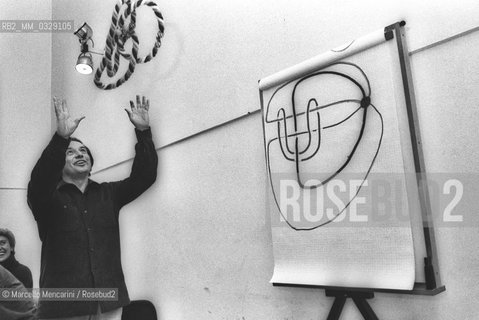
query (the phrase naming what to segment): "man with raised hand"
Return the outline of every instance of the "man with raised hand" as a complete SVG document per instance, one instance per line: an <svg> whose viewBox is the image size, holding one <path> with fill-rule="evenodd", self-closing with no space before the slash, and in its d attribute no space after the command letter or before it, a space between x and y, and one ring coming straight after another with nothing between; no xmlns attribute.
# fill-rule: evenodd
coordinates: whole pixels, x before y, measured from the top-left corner
<svg viewBox="0 0 479 320"><path fill-rule="evenodd" d="M99 184L89 178L94 161L90 149L72 135L84 117L73 119L70 114L65 100L54 99L57 129L53 137L33 169L28 188L28 202L37 223L42 244L40 288L107 288L118 289L116 301L39 301L38 319L73 319L77 320L108 319L121 319L121 308L130 302L121 265L119 226L119 212L122 207L139 196L156 181L158 160L149 125L149 101L136 95L136 105L130 100L130 110L125 109L135 129L137 140L130 177L120 181Z"/></svg>

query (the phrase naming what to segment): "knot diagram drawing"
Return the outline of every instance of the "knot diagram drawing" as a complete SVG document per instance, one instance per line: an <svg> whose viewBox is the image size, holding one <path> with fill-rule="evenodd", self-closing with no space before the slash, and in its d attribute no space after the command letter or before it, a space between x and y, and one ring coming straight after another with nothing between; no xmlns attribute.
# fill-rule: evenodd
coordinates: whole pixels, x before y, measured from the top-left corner
<svg viewBox="0 0 479 320"><path fill-rule="evenodd" d="M282 218L294 230L313 230L331 222L340 216L359 193L372 169L380 151L384 130L383 117L371 97L371 87L367 75L359 66L349 62L337 62L321 70L281 85L273 91L266 106L264 117L267 168L275 204ZM307 192L308 200L316 205L300 202L300 214L318 215L317 211L326 200L325 189L336 180L346 181L352 177L361 181L356 191L346 196L341 205L331 208L329 214L321 214L321 219L305 226L294 220L281 203L285 195L281 185L284 180L293 181L303 200Z"/></svg>

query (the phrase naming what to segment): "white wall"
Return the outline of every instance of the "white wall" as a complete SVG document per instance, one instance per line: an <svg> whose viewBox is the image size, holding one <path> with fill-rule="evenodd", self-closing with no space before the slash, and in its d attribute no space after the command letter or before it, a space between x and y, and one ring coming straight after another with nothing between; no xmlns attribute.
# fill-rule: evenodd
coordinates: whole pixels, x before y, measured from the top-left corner
<svg viewBox="0 0 479 320"><path fill-rule="evenodd" d="M51 124L50 102L51 80L51 33L10 33L0 32L0 177L0 227L7 227L15 234L17 242L16 253L17 260L31 268L34 279L34 284L38 285L40 252L40 244L33 218L26 203L26 189L30 172L39 154L38 147L48 142ZM0 2L0 20L12 20L51 19L51 1L37 0L33 1L27 0L8 0Z"/></svg>
<svg viewBox="0 0 479 320"><path fill-rule="evenodd" d="M155 142L160 146L260 108L256 81L267 75L402 19L407 20L406 30L410 51L476 26L479 3L469 0L460 3L449 1L332 1L183 1L157 1L166 19L166 30L163 46L155 59L147 64L138 66L129 81L118 89L106 92L95 88L92 77L76 74L74 67L79 51L78 40L71 34L53 34L51 46L51 77L53 94L66 97L75 115L87 115L77 135L88 143L95 155L95 171L130 158L133 152L134 135L122 108L138 93L147 95L152 101L152 124ZM156 305L161 319L315 319L326 317L332 302L321 290L272 287L269 283L273 268L270 229L265 207L266 176L260 114L250 116L160 151L160 171L157 183L142 197L124 209L121 216L123 260L128 285L133 299L149 298ZM411 56L422 131L427 169L433 172L465 172L473 175L479 168L475 158L479 143L473 132L478 115L476 110L477 42L470 48L463 42L452 42ZM372 304L381 319L475 319L479 314L473 303L478 297L475 245L479 238L474 228L438 228L437 235L441 272L447 291L436 297L425 297L377 294ZM22 131L21 120L27 111L8 115L17 120L8 121L29 147L22 150L23 159L35 158L50 135L49 97L39 94L46 92L39 84L46 79L44 72L28 71L29 78L37 85L21 95L18 89L0 90L2 112L16 96L26 106L30 100L43 102L43 112L37 111L30 121L38 121L29 134ZM77 26L86 21L94 28L95 51L103 50L114 2L99 1L52 1L52 18L57 19L74 19ZM24 81L27 76L13 75L44 48L45 42L38 40L29 56L7 66L11 72L0 74L0 85L14 81ZM130 161L94 175L98 181L116 179L128 174ZM25 234L34 234L32 270L39 269L36 228L27 211L21 217L32 222L24 228ZM341 319L363 319L349 301ZM16 2L7 17L22 15L28 9ZM14 206L6 194L0 202L3 225L4 209ZM463 203L466 212L476 213L476 201L472 199ZM2 143L13 149L12 140L1 126ZM31 165L30 159L25 166L15 171L25 179ZM17 181L14 177L3 178L10 171L2 169L2 181ZM9 43L11 55L24 57ZM151 28L140 25L145 36ZM6 41L8 35L0 34L0 41ZM461 112L450 105L461 105ZM478 190L473 183L469 189Z"/></svg>

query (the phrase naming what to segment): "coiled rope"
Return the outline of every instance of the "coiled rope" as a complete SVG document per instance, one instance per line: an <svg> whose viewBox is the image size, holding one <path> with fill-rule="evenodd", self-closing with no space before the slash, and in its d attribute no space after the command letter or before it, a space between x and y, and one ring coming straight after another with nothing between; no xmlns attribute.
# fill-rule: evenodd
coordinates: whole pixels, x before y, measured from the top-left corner
<svg viewBox="0 0 479 320"><path fill-rule="evenodd" d="M100 64L95 73L94 82L98 88L106 90L117 88L128 80L133 73L137 63L145 63L151 60L155 57L161 45L161 40L164 33L164 22L163 17L156 3L149 1L138 0L132 4L131 0L122 0L116 4L112 15L111 24L108 36L106 40L105 53ZM135 32L136 18L136 9L143 5L150 7L153 11L157 19L159 32L157 32L156 41L150 53L146 56L142 58L138 58L139 44L138 37ZM124 58L129 61L128 69L123 76L114 82L109 84L104 84L101 80L102 75L106 68L108 77L113 78L119 69L120 59L120 55ZM125 51L124 45L131 38L133 43L131 55ZM119 13L124 6L122 14ZM129 25L125 24L129 19Z"/></svg>

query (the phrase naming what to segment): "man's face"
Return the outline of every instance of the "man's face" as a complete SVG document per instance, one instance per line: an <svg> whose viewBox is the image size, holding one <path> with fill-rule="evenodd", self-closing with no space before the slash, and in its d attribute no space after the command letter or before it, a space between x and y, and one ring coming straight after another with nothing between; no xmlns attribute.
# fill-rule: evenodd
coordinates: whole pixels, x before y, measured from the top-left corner
<svg viewBox="0 0 479 320"><path fill-rule="evenodd" d="M71 141L66 151L65 164L63 171L63 174L69 177L73 178L87 174L88 175L91 170L91 160L87 152L87 148L81 143L77 141Z"/></svg>
<svg viewBox="0 0 479 320"><path fill-rule="evenodd" d="M0 262L2 262L6 260L10 257L12 250L8 238L4 236L0 236Z"/></svg>

